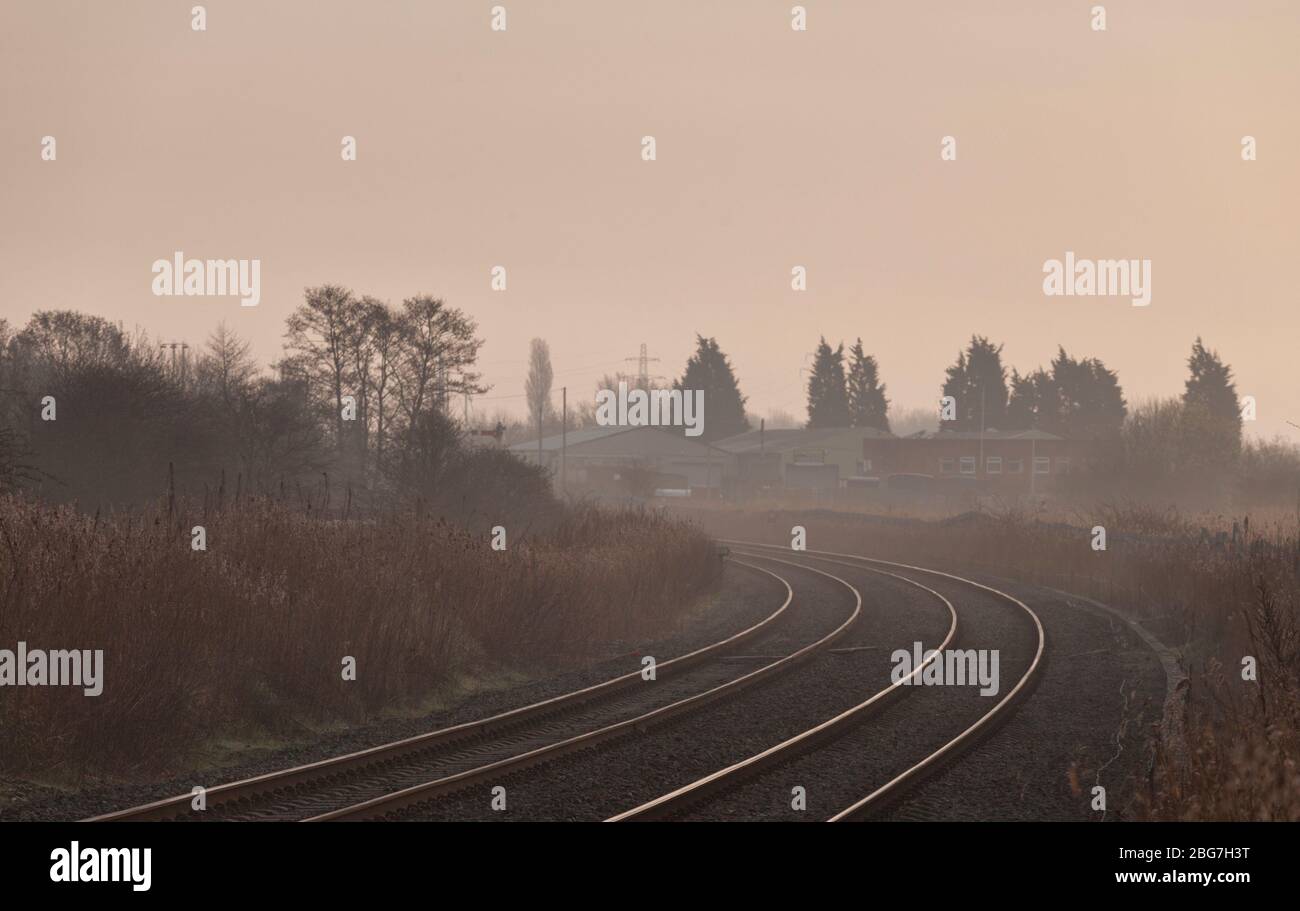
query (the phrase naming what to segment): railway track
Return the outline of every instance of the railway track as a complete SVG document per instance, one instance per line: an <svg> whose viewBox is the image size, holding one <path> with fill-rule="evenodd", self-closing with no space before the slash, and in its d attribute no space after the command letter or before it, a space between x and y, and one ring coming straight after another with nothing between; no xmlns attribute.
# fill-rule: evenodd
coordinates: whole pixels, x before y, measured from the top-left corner
<svg viewBox="0 0 1300 911"><path fill-rule="evenodd" d="M740 646L781 640L781 628L789 623L794 591L784 576L750 562L730 561L774 580L786 595L778 608L763 620L735 634L684 655L658 663L653 684L636 671L582 689L483 719L333 758L213 787L205 792L206 809L191 810L192 795L186 794L95 817L91 821L187 819L269 819L318 821L383 817L414 803L425 802L656 725L791 669L837 641L855 624L862 610L861 594L831 573L815 571L847 589L855 603L848 616L797 649L748 672L723 658ZM755 555L766 563L790 563L767 555Z"/></svg>
<svg viewBox="0 0 1300 911"><path fill-rule="evenodd" d="M948 573L855 555L815 551L793 553L783 546L728 540L738 557L730 562L772 578L784 591L784 600L770 616L740 632L657 666L657 682L648 684L637 671L488 718L342 756L211 788L206 812L191 812L189 794L97 817L93 821L145 819L273 819L323 821L395 818L413 815L470 789L480 789L537 766L547 766L564 756L611 744L752 688L827 651L853 628L863 612L862 592L840 575L812 565L843 567L885 578L937 600L947 610L948 628L937 648L905 677L780 742L609 818L615 821L709 816L708 806L745 787L758 787L775 770L797 760L824 765L823 752L868 727L865 721L915 688L904 688L953 646L960 633L959 611L947 595L909 576L920 574L933 583L975 591L1015 607L1034 628L1033 655L1008 692L932 750L928 748L824 817L836 821L867 816L988 733L1027 691L1041 663L1046 640L1040 620L1027 605L1005 592ZM795 591L787 577L750 561L800 568L835 583L851 594L854 605L848 616L824 625L781 656L735 655L738 646L777 640L781 623L790 620ZM756 669L743 673L744 662L766 660Z"/></svg>
<svg viewBox="0 0 1300 911"><path fill-rule="evenodd" d="M804 559L847 566L857 566L903 579L940 597L952 612L952 625L944 641L932 658L950 647L958 632L958 614L948 598L895 571L924 574L982 592L1017 608L1032 627L1032 655L1014 683L997 702L932 748L830 815L827 821L843 821L868 816L967 748L1005 719L1013 706L1028 691L1041 665L1046 642L1042 621L1033 610L1014 596L970 579L930 569L849 554L815 551L799 552ZM864 721L890 697L901 695L904 681L922 672L923 664L902 679L878 691L856 705L761 752L615 816L608 821L646 820L679 817L690 807L696 811L716 795L737 789L741 783L758 777L855 730L861 730ZM746 553L789 551L787 547L732 540L723 542Z"/></svg>

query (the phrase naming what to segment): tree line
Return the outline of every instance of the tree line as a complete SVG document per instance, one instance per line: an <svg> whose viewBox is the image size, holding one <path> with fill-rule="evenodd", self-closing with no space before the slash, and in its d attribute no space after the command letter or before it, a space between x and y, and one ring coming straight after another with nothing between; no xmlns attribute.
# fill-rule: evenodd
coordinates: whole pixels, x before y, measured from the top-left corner
<svg viewBox="0 0 1300 911"><path fill-rule="evenodd" d="M1023 373L1002 363L1002 346L974 334L945 372L933 426L946 431L1039 430L1063 437L1114 443L1127 431L1134 435L1151 423L1151 405L1132 415L1116 373L1099 358L1071 356L1062 345L1049 363ZM823 336L816 347L806 386L807 428L866 428L890 432L890 403L877 359L866 351L860 336L847 351L842 341L834 349ZM1189 374L1183 395L1177 401L1182 448L1212 454L1212 463L1231 462L1242 449L1240 406L1230 368L1197 337L1187 360ZM697 335L695 350L673 388L705 390L705 442L747 431L753 424L745 409L748 398L742 393L732 365L715 338ZM533 434L559 431L559 419L551 403L552 371L548 346L542 339L533 340L526 391L529 408L528 426ZM594 427L593 407L586 401L574 403L569 428ZM621 380L634 387L647 383L641 377L618 374L601 377L595 389L615 388Z"/></svg>
<svg viewBox="0 0 1300 911"><path fill-rule="evenodd" d="M485 390L475 365L481 344L474 319L436 297L418 294L395 306L333 284L305 289L303 302L286 320L282 357L263 371L254 361L249 343L222 324L193 351L178 352L102 318L71 311L39 311L19 330L0 322L0 489L22 488L54 501L75 501L87 508L143 503L159 496L170 484L193 496L290 495L307 487L337 505L345 501L359 508L417 502L476 518L500 507L548 509L549 494L542 473L497 450L465 446L459 425L449 416L454 397Z"/></svg>
<svg viewBox="0 0 1300 911"><path fill-rule="evenodd" d="M1286 443L1249 443L1243 440L1241 404L1230 367L1198 337L1187 356L1187 376L1181 396L1150 400L1130 408L1116 372L1098 358L1072 355L1061 345L1049 363L1024 372L1003 364L1001 345L974 334L945 371L932 425L942 431L1038 431L1092 443L1092 480L1147 493L1167 484L1172 492L1185 491L1189 482L1204 490L1239 481L1241 488L1264 495L1300 481L1300 452ZM890 432L890 402L878 362L859 337L847 351L842 341L833 348L823 336L815 349L806 387L807 428L866 428ZM705 441L714 441L752 428L734 369L716 339L697 335L695 350L674 387L706 390ZM571 426L592 426L590 410L579 404ZM613 388L621 378L636 386L640 378L605 376L596 388ZM530 390L549 375L536 368L530 375ZM543 430L541 412L533 410L533 433ZM904 420L915 425L917 415L909 413Z"/></svg>
<svg viewBox="0 0 1300 911"><path fill-rule="evenodd" d="M1198 336L1186 359L1187 375L1181 396L1150 400L1130 410L1116 373L1096 357L1074 357L1061 346L1049 364L1023 373L1002 363L1002 346L974 334L945 372L940 394L937 428L944 431L1039 430L1066 438L1093 442L1093 479L1105 478L1143 491L1195 481L1203 487L1221 487L1225 479L1261 493L1294 487L1300 476L1300 453L1286 443L1244 443L1242 408L1230 366ZM888 402L875 359L865 355L860 338L851 349L846 371L843 343L833 350L823 337L818 346L807 389L809 427L866 427L889 430Z"/></svg>
<svg viewBox="0 0 1300 911"><path fill-rule="evenodd" d="M262 371L251 357L249 343L221 324L197 350L180 354L101 318L71 311L39 311L19 330L0 319L0 489L31 488L52 499L96 503L133 503L156 496L170 475L195 492L265 492L321 483L370 504L414 497L430 500L457 498L471 511L518 484L538 492L540 478L522 476L506 453L467 446L453 414L458 397L487 391L475 364L482 343L473 318L435 297L417 294L395 306L337 285L306 288L303 301L286 320L282 357ZM1049 364L1022 373L1003 364L1001 346L975 334L944 373L936 425L944 431L1041 430L1065 437L1097 440L1108 471L1152 480L1233 465L1243 453L1241 407L1230 367L1198 338L1191 349L1183 395L1130 409L1116 374L1098 358L1072 356L1061 346ZM807 381L807 428L890 428L890 402L877 360L858 338L848 350L820 338ZM697 335L695 348L672 387L705 391L704 442L729 437L753 428L734 368L716 338ZM540 338L532 343L526 392L532 433L557 430L549 349ZM1244 461L1271 476L1288 471L1286 452L1254 448ZM592 401L575 402L569 427L595 426ZM645 383L640 377L604 376L596 388Z"/></svg>

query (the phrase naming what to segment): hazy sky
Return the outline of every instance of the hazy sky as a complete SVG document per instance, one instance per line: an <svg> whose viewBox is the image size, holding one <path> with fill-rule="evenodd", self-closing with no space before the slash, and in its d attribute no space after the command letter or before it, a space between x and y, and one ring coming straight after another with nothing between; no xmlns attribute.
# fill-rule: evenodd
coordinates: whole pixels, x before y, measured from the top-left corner
<svg viewBox="0 0 1300 911"><path fill-rule="evenodd" d="M1129 400L1181 392L1188 349L1198 333L1234 366L1240 392L1258 397L1257 433L1300 436L1297 382L1296 248L1300 232L1300 2L1106 1L1107 31L1090 28L1092 1L808 2L808 31L790 30L790 0L587 2L506 0L508 31L489 30L491 2L207 2L207 31L191 31L190 2L6 0L0 6L0 316L19 324L40 308L79 308L196 345L221 319L252 340L263 363L279 355L284 322L308 284L339 283L393 302L419 292L438 294L479 321L487 393L474 410L521 409L529 338L549 340L557 379L576 401L647 342L658 373L679 376L697 332L718 337L757 413L777 406L804 415L801 367L823 333L833 342L861 337L878 359L895 406L932 405L946 367L973 331L1005 343L1004 360L1024 370L1048 362L1058 343L1116 368ZM178 250L199 258L260 258L263 296L255 309L228 297L154 297L150 264ZM1042 263L1069 250L1080 257L1152 259L1152 305L1134 309L1126 298L1043 296ZM506 266L510 290L491 292L489 270ZM808 291L790 290L791 266L808 267ZM942 136L957 137L958 160L940 161ZM358 161L341 161L342 136L357 137ZM657 161L641 161L641 136L657 138ZM1242 136L1257 137L1258 161L1241 160ZM57 161L40 160L44 135L57 137Z"/></svg>

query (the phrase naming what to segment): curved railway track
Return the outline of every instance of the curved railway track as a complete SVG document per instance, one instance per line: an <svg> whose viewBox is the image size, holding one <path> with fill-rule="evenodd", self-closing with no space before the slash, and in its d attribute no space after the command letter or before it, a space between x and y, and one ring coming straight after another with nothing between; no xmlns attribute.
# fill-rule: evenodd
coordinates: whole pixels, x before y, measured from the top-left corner
<svg viewBox="0 0 1300 911"><path fill-rule="evenodd" d="M770 616L744 630L692 652L657 664L655 686L648 687L638 671L494 716L337 757L213 787L206 792L207 809L192 811L192 795L185 794L95 817L91 821L186 819L305 819L313 821L372 818L526 768L646 728L728 696L785 671L833 644L853 626L862 611L861 595L851 585L828 573L813 570L849 590L855 602L849 616L813 641L757 669L737 676L736 665L717 660L741 645L775 638L789 617L794 592L787 579L756 564L733 560L736 564L773 578L785 592L784 600ZM761 553L758 558L770 563L790 563Z"/></svg>
<svg viewBox="0 0 1300 911"><path fill-rule="evenodd" d="M848 632L862 613L862 594L846 581L830 573L767 555L755 554L757 558L812 571L841 585L853 595L854 605L847 618L819 638L786 655L734 679L641 714L499 761L477 766L464 772L431 780L311 817L307 821L348 821L383 818L457 792L475 783L485 783L576 751L589 749L602 743L639 732L705 706L719 699L738 694L743 688L772 678L796 666L828 648ZM789 591L789 580L781 579Z"/></svg>
<svg viewBox="0 0 1300 911"><path fill-rule="evenodd" d="M1045 652L1045 636L1039 616L1016 597L969 579L931 569L849 554L817 551L790 552L786 546L726 540L742 556L771 565L796 567L831 581L851 594L853 606L847 617L825 621L786 652L749 672L738 672L736 661L765 660L773 656L735 656L737 646L780 638L781 628L792 621L795 592L787 578L756 563L732 558L733 563L774 579L784 591L784 600L768 617L738 633L657 665L655 682L648 685L639 671L489 717L361 751L214 787L206 792L207 810L192 812L189 793L97 817L91 821L166 819L273 819L323 821L390 818L428 807L437 801L572 754L638 734L771 679L826 651L852 629L864 611L861 591L839 575L809 564L834 565L887 578L939 600L950 619L943 640L907 675L845 709L761 751L614 816L609 821L675 818L695 811L801 756L820 761L821 748L847 738L875 713L911 690L903 688L942 656L959 637L959 610L945 594L905 574L922 574L945 585L973 589L1018 609L1033 628L1033 656L1014 684L998 701L935 749L927 750L830 816L832 822L868 815L965 749L1001 721L1032 684Z"/></svg>
<svg viewBox="0 0 1300 911"><path fill-rule="evenodd" d="M930 659L935 660L954 640L958 627L957 613L951 602L935 591L893 571L879 570L880 566L937 577L982 591L1018 608L1030 622L1035 640L1032 659L1008 692L959 732L828 818L832 822L864 817L886 802L898 797L909 787L972 744L1006 717L1012 707L1028 690L1040 668L1046 644L1045 632L1039 616L1021 600L1007 593L963 577L931 569L849 554L818 551L801 551L800 556L822 562L858 567L902 579L941 598L952 612L952 625L946 638ZM840 737L858 726L889 697L900 694L904 681L920 673L928 660L908 675L845 711L744 760L703 777L690 784L610 818L609 822L670 818L711 798L815 748L829 739ZM723 543L757 553L776 550L789 552L786 546L724 539Z"/></svg>

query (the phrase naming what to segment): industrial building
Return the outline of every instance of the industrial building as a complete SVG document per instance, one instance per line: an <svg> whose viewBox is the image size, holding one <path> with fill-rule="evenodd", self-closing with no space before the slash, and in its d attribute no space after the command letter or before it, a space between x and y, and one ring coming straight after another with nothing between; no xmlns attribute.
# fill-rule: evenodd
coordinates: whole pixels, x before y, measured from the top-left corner
<svg viewBox="0 0 1300 911"><path fill-rule="evenodd" d="M555 484L576 491L614 498L646 498L657 495L719 495L735 478L735 459L724 450L686 437L680 429L642 426L600 428L572 431L543 438L510 446L508 450L526 461L538 462L550 469Z"/></svg>
<svg viewBox="0 0 1300 911"><path fill-rule="evenodd" d="M646 499L657 496L719 496L731 499L787 495L822 500L881 497L890 499L981 494L1011 497L1049 493L1065 476L1088 465L1092 444L1038 431L928 431L902 437L870 428L756 429L708 444L686 437L679 429L654 427L609 427L574 431L527 442L509 447L518 457L549 467L557 487L602 497Z"/></svg>
<svg viewBox="0 0 1300 911"><path fill-rule="evenodd" d="M896 438L882 431L866 428L789 429L768 430L760 428L718 441L713 445L735 457L737 479L742 493L751 494L766 490L789 489L821 491L843 489L849 480L871 474L871 465L864 462L864 444L871 440Z"/></svg>

